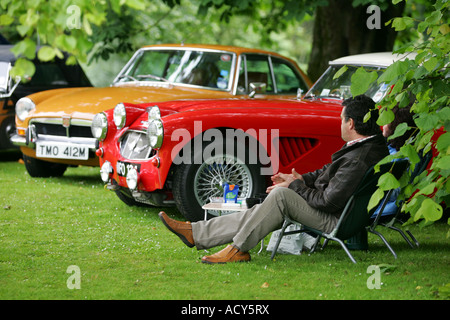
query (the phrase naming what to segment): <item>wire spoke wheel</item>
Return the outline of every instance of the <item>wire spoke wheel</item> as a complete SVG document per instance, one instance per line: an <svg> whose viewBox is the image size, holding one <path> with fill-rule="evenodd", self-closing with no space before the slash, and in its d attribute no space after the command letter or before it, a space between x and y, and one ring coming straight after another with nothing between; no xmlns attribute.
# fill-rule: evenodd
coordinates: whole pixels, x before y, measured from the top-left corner
<svg viewBox="0 0 450 320"><path fill-rule="evenodd" d="M205 212L202 208L203 205L210 202L211 198L216 197L223 198L223 184L225 183L237 185L239 187L238 198L248 198L265 191L266 187L266 181L260 170L260 163L252 164L242 161L237 155L230 153L220 153L205 157L201 164L191 163L181 164L176 167L174 174L172 187L174 199L178 209L188 221L197 221L205 219ZM222 215L222 211L208 211L207 219Z"/></svg>
<svg viewBox="0 0 450 320"><path fill-rule="evenodd" d="M239 187L238 197L250 197L253 187L252 176L249 167L245 164L236 160L236 158L225 155L220 155L209 159L200 166L197 171L194 180L194 193L198 202L202 205L208 202L211 197L223 197L222 185L225 183L238 185Z"/></svg>

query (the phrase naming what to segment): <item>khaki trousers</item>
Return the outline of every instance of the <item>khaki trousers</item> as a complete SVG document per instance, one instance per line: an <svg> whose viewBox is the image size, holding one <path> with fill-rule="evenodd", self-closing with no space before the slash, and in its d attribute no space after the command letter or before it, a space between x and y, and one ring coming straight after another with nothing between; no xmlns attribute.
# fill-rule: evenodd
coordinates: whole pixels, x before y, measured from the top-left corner
<svg viewBox="0 0 450 320"><path fill-rule="evenodd" d="M194 240L197 249L206 249L232 242L237 247L243 252L247 252L258 244L269 233L281 228L284 218L287 217L304 225L326 232L331 232L337 223L338 219L336 216L322 212L309 206L303 198L294 191L287 188L279 187L272 190L262 204L256 205L250 209L242 212L237 212L203 221L192 223L192 227Z"/></svg>

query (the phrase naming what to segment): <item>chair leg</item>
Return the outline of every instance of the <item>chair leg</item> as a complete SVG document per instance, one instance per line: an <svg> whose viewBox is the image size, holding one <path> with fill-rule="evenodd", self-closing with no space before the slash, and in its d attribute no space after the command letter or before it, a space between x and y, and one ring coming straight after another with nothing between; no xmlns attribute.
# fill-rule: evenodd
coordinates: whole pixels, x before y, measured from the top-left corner
<svg viewBox="0 0 450 320"><path fill-rule="evenodd" d="M384 243L393 255L394 255L395 259L397 259L397 255L393 249L385 238L382 234L376 231L369 228L368 232L369 231L374 234L375 234L380 237L380 238Z"/></svg>
<svg viewBox="0 0 450 320"><path fill-rule="evenodd" d="M322 249L321 247L322 250L327 246L329 239L327 238L325 238L323 244L322 245Z"/></svg>
<svg viewBox="0 0 450 320"><path fill-rule="evenodd" d="M321 237L319 234L316 238L315 242L311 249L310 248L310 253L314 253L317 247L317 246L320 242Z"/></svg>
<svg viewBox="0 0 450 320"><path fill-rule="evenodd" d="M353 263L356 263L356 261L348 249L343 241L337 238L333 237L334 238L330 238L330 239L335 241L339 243Z"/></svg>
<svg viewBox="0 0 450 320"><path fill-rule="evenodd" d="M284 235L285 230L290 223L286 220L283 223L283 225L280 233L279 238L278 238L272 253L271 256L271 260L273 260L280 244L281 240Z"/></svg>
<svg viewBox="0 0 450 320"><path fill-rule="evenodd" d="M415 243L417 247L419 247L419 243L418 241L408 229L407 231L406 231L411 238Z"/></svg>
<svg viewBox="0 0 450 320"><path fill-rule="evenodd" d="M414 246L411 242L407 237L404 232L400 229L396 227L392 226L386 226L389 228L398 232L410 246L412 248L414 248ZM415 241L417 241L416 239Z"/></svg>

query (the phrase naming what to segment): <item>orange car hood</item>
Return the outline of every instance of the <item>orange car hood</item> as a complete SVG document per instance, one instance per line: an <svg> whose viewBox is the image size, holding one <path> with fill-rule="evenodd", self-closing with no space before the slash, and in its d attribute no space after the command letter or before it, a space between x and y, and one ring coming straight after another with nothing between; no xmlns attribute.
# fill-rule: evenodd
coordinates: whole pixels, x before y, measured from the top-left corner
<svg viewBox="0 0 450 320"><path fill-rule="evenodd" d="M136 87L130 86L121 86L117 87L91 88L79 88L52 90L42 92L29 96L36 103L36 109L30 113L29 117L58 117L69 114L73 117L90 120L96 113L114 108L117 103L123 102L136 103L134 104L183 99L194 99L211 98L230 97L230 92L208 90L202 89L177 86L165 87L143 86Z"/></svg>

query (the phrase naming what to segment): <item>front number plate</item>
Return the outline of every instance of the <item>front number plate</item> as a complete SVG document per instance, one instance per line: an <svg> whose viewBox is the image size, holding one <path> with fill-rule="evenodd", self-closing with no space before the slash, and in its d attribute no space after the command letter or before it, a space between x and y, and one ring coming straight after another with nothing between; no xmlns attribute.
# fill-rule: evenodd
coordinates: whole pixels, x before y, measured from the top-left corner
<svg viewBox="0 0 450 320"><path fill-rule="evenodd" d="M82 145L69 144L59 143L39 143L39 141L36 145L36 157L47 158L70 159L83 160L87 160L89 155L89 147Z"/></svg>

